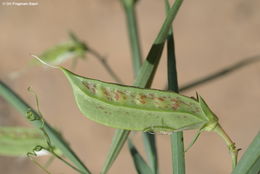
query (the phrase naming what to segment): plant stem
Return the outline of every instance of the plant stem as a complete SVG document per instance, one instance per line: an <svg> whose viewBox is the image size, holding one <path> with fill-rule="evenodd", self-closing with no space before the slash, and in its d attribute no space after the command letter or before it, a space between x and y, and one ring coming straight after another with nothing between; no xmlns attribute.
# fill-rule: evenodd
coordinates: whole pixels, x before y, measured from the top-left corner
<svg viewBox="0 0 260 174"><path fill-rule="evenodd" d="M206 76L199 79L186 84L186 85L181 86L180 89L181 92L185 91L198 86L209 82L213 80L215 80L219 78L229 74L237 70L238 70L243 67L257 62L260 61L260 55L258 55L254 56L245 58L242 60L228 67L222 69L216 72Z"/></svg>
<svg viewBox="0 0 260 174"><path fill-rule="evenodd" d="M222 125L218 124L213 131L214 131L220 136L221 136L226 143L228 147L229 151L231 155L232 161L232 165L233 169L236 167L237 163L237 158L239 149L236 148L235 144L227 134L221 126Z"/></svg>
<svg viewBox="0 0 260 174"><path fill-rule="evenodd" d="M47 133L51 141L55 146L56 147L61 150L64 155L65 156L73 162L78 168L78 169L82 171L81 173L88 174L90 174L90 172L87 168L74 152L72 150L67 143L59 133L53 128L44 120L44 126L43 128ZM19 111L23 114L22 115L26 118L28 110L30 110L34 116L34 117L39 119L32 122L29 122L33 125L38 128L42 128L42 123L41 118L36 111L35 111L23 100L13 91L5 84L1 81L0 82L0 95L4 98L11 104Z"/></svg>
<svg viewBox="0 0 260 174"><path fill-rule="evenodd" d="M176 58L174 37L173 30L172 28L168 35L167 44L167 66L168 74L168 90L172 90L177 93L179 92L178 82L177 73ZM171 139L172 157L172 165L173 169L172 173L177 174L185 174L185 159L184 148L183 133L182 131L180 132L176 132L171 135ZM168 11L170 6L168 0L165 0L166 8L167 13Z"/></svg>
<svg viewBox="0 0 260 174"><path fill-rule="evenodd" d="M135 9L136 1L138 0L120 0L121 4L123 5L126 17L128 32L130 42L132 58L133 70L135 76L136 76L141 66L141 61L142 61L140 45L138 31L137 27L137 23Z"/></svg>

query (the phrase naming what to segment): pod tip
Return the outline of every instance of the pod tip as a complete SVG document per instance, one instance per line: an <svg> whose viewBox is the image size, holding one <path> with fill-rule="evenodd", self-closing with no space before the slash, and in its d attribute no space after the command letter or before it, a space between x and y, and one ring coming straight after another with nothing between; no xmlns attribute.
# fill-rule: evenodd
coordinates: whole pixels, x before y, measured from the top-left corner
<svg viewBox="0 0 260 174"><path fill-rule="evenodd" d="M49 67L57 69L57 68L61 68L58 66L52 65L46 62L42 59L35 55L30 55L33 57L43 64Z"/></svg>

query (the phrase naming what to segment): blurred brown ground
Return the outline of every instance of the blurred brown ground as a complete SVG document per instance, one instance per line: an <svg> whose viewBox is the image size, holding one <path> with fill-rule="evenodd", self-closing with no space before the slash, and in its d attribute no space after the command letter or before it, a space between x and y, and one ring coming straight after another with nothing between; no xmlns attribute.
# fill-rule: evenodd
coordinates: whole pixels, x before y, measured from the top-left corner
<svg viewBox="0 0 260 174"><path fill-rule="evenodd" d="M72 147L93 173L99 173L110 145L114 130L95 123L83 117L76 107L68 82L60 71L38 67L33 68L15 80L7 79L7 75L24 67L32 57L30 55L39 53L45 49L50 47L67 39L67 31L72 30L92 47L107 57L108 62L120 76L126 84L131 84L133 80L129 48L124 15L118 0L66 0L36 0L40 5L33 7L8 7L1 4L6 0L1 0L0 9L0 78L8 84L33 106L35 106L34 98L26 90L29 85L37 92L40 102L40 108L46 119L62 133L70 143ZM177 55L178 73L180 85L232 64L249 56L260 54L260 0L240 0L232 1L220 0L216 1L208 0L197 0L195 1L185 1L174 23ZM232 74L206 85L185 92L186 95L194 96L196 91L203 96L219 117L221 122L226 130L242 150L241 155L259 130L260 116L259 110L260 104L260 63L256 63ZM231 160L223 141L216 135L212 133L203 133L192 149L186 155L187 174L228 174L231 170ZM162 0L140 0L137 11L143 54L145 56L164 19L164 4ZM45 173L28 160L21 158L0 157L0 174L38 174ZM90 77L107 81L114 81L95 58L89 55L87 61L81 61L76 70L77 73ZM158 145L161 173L166 174L171 173L171 164L169 136L165 135L158 135ZM0 103L0 125L29 125L18 113L1 98ZM125 147L109 173L131 174L135 172L129 153ZM161 62L152 88L164 88L166 81L166 62L164 57ZM70 174L76 173L60 162L56 160L49 170L55 174ZM143 149L140 135L136 134L134 140L143 154ZM189 142L194 132L189 130L185 135L185 142ZM64 66L70 66L69 62ZM42 161L46 161L45 157Z"/></svg>

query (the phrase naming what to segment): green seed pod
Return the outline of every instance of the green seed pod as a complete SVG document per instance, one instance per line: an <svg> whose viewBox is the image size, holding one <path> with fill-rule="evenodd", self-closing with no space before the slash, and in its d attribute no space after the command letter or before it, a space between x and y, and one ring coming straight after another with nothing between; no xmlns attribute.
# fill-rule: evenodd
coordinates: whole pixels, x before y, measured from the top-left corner
<svg viewBox="0 0 260 174"><path fill-rule="evenodd" d="M32 151L36 146L48 147L46 140L43 134L40 130L36 129L27 128L21 127L0 127L0 155L13 156L26 156L27 153Z"/></svg>
<svg viewBox="0 0 260 174"><path fill-rule="evenodd" d="M218 119L208 107L202 98L195 99L178 94L173 92L150 89L143 89L129 86L125 86L82 77L73 73L66 69L61 67L60 69L62 70L68 79L73 89L76 102L81 112L90 119L99 123L110 127L129 130L161 132L170 132L191 129L201 129L210 131L217 125Z"/></svg>
<svg viewBox="0 0 260 174"><path fill-rule="evenodd" d="M145 89L104 82L84 77L77 75L62 67L49 65L36 56L33 56L43 63L54 68L58 68L62 70L72 86L73 91L76 102L81 112L90 119L99 123L110 127L129 130L142 131L165 132L170 132L193 129L199 129L191 144L192 146L202 131L214 131L224 140L227 145L232 158L233 169L236 166L238 151L234 143L218 122L218 118L210 109L202 98L197 95L197 99L184 96L170 91L166 91L151 89Z"/></svg>
<svg viewBox="0 0 260 174"><path fill-rule="evenodd" d="M72 41L61 44L60 44L42 53L40 56L44 62L54 65L59 65L65 61L71 58L84 57L84 56L86 53L87 49L85 44L81 42L77 41Z"/></svg>

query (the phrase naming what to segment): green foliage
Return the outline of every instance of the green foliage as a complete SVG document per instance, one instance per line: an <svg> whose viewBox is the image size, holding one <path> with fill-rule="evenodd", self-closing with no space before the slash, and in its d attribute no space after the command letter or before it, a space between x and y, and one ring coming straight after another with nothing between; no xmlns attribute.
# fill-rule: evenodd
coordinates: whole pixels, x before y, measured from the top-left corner
<svg viewBox="0 0 260 174"><path fill-rule="evenodd" d="M128 141L128 147L133 159L137 173L140 174L153 174L154 172L152 170L145 161L135 147L130 139Z"/></svg>
<svg viewBox="0 0 260 174"><path fill-rule="evenodd" d="M168 13L159 33L154 41L143 65L141 65L141 53L135 14L135 8L137 0L120 0L123 6L126 14L131 46L134 74L137 78L132 86L127 86L99 81L80 76L64 68L59 67L64 73L71 84L78 107L85 116L92 120L107 126L115 128L119 128L115 133L107 159L101 173L103 174L107 173L127 140L131 130L155 133L174 132L180 133L172 135L173 153L174 158L173 163L175 174L185 174L185 162L183 149L183 137L180 131L192 129L196 129L197 133L191 145L195 142L202 131L211 131L215 132L222 137L227 145L232 158L233 166L234 170L232 174L255 174L259 173L260 158L259 149L259 133L249 147L237 165L237 160L238 150L233 142L220 125L217 117L211 110L203 99L198 94L196 99L178 94L178 86L173 34L170 32L172 23L183 0L176 0L171 9L167 1L166 1ZM56 130L51 127L43 118L40 112L36 112L28 105L7 86L2 81L0 84L0 94L12 104L39 129L33 129L17 127L0 127L0 155L9 155L18 156L28 154L29 157L36 156L38 151L45 149L71 167L77 172L86 174L91 173L71 149L67 143ZM87 52L91 53L99 60L109 73L117 82L121 83L121 81L99 53L88 47L72 33L70 33L71 40L67 42L57 45L45 51L40 55L41 61L52 66L56 67L68 59L73 59L74 65L79 58L83 58ZM129 149L135 165L137 172L141 174L155 174L158 172L155 136L152 134L144 134L145 145L145 149L148 155L148 164L144 159L130 140L128 141ZM168 75L169 89L176 92L174 92L143 88L150 88L163 51L164 45L167 38ZM249 60L242 61L237 64L198 81L193 82L179 90L184 90L216 78L231 72L245 65L259 60L258 56ZM54 151L56 146L73 162L75 166L66 161ZM38 101L36 97L37 109L38 107ZM43 168L47 173L49 172Z"/></svg>
<svg viewBox="0 0 260 174"><path fill-rule="evenodd" d="M233 170L232 174L259 174L260 172L260 130L250 145L241 158L238 164L234 170Z"/></svg>
<svg viewBox="0 0 260 174"><path fill-rule="evenodd" d="M70 33L70 37L71 37L70 41L65 42L57 45L45 51L41 54L39 56L43 61L49 64L54 65L59 65L69 59L75 58L74 59L80 58L84 58L86 53L88 49L86 45L86 44L81 41L78 40L76 36L72 33Z"/></svg>
<svg viewBox="0 0 260 174"><path fill-rule="evenodd" d="M19 127L15 126L17 127L0 127L0 155L13 156L26 156L28 152L32 151L36 146L41 146L46 148L48 147L44 134L38 129Z"/></svg>

